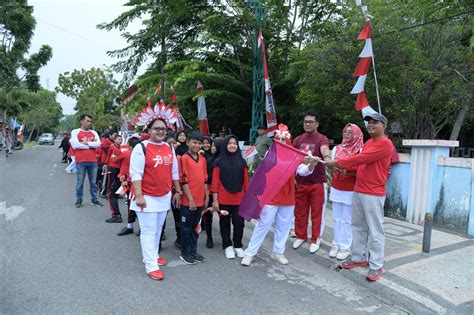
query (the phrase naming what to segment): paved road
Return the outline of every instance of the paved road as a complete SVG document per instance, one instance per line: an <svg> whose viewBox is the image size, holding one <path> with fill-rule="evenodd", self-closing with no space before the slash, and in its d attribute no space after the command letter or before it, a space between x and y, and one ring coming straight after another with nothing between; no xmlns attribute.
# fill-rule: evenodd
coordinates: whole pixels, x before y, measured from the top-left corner
<svg viewBox="0 0 474 315"><path fill-rule="evenodd" d="M405 303L385 290L378 294L374 287L380 284L367 284L360 274L354 273L349 277L333 270L331 263L320 254L311 256L307 250L287 250L290 265L282 266L270 261L271 239L267 237L257 260L251 267L242 267L239 260L225 260L217 230L213 230L216 248L209 250L204 247L205 236L199 240L199 250L209 261L205 263L192 266L183 265L179 260L179 252L173 247L172 224L168 224L167 238L161 255L169 260L169 265L163 268L166 278L160 282L151 280L145 273L141 259L139 238L133 235L121 237L115 235L124 225L103 223L109 214L108 209L91 206L87 203L80 209L74 208L74 190L75 176L66 174L58 152L51 146L38 146L16 153L7 159L0 155L0 313L129 313L133 312L196 313L212 312L219 313L323 313L327 314L360 313L398 314L403 313L428 313L432 311L422 305ZM252 230L249 223L243 240L247 243ZM87 184L84 201L88 201Z"/></svg>

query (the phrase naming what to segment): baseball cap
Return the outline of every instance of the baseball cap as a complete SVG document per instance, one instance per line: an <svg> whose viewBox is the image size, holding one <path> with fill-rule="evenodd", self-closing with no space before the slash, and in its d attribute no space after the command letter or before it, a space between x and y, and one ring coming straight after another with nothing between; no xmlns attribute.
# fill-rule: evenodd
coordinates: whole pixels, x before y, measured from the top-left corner
<svg viewBox="0 0 474 315"><path fill-rule="evenodd" d="M370 119L371 119L382 122L385 125L387 125L387 118L382 114L378 113L374 112L376 113L371 113L364 116L364 120L367 121Z"/></svg>

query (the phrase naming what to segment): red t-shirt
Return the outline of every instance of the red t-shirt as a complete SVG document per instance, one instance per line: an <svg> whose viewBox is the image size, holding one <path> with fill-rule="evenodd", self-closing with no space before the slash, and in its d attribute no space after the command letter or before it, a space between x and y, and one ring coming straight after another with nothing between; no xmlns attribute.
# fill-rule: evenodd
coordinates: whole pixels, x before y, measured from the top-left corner
<svg viewBox="0 0 474 315"><path fill-rule="evenodd" d="M108 138L104 138L102 142L100 147L101 151L101 164L106 164L107 162L108 151L110 146L112 145L112 141Z"/></svg>
<svg viewBox="0 0 474 315"><path fill-rule="evenodd" d="M353 173L352 177L348 175L343 175L339 172L337 176L333 175L331 186L338 190L345 191L353 191L354 189L356 178L355 174L357 171L357 167L347 168L346 171L348 173ZM336 147L336 151L337 149L339 147Z"/></svg>
<svg viewBox="0 0 474 315"><path fill-rule="evenodd" d="M282 206L290 206L295 205L295 176L291 176L281 189L279 191L275 197L268 203L269 205Z"/></svg>
<svg viewBox="0 0 474 315"><path fill-rule="evenodd" d="M126 176L126 180L128 180L130 176L129 173L130 163L130 159L131 153L128 149L124 151L115 159L115 163L116 162L120 164L120 172L118 176L119 178L123 176L124 175Z"/></svg>
<svg viewBox="0 0 474 315"><path fill-rule="evenodd" d="M207 175L207 166L205 158L198 154L196 161L190 154L186 153L181 158L179 166L180 172L181 184L187 184L190 190L192 196L197 207L201 207L204 206L205 198L205 186L207 183L208 176ZM184 193L182 196L181 202L184 206L189 207L190 201Z"/></svg>
<svg viewBox="0 0 474 315"><path fill-rule="evenodd" d="M313 156L317 156L322 159L323 158L320 149L321 146L325 146L329 147L329 143L328 138L324 135L318 132L314 134L305 133L294 139L293 146L300 150L305 150L307 146L311 152L312 152ZM325 167L322 163L318 163L315 168L312 174L304 177L297 175L296 179L298 183L304 183L308 184L319 183L323 183L327 182Z"/></svg>
<svg viewBox="0 0 474 315"><path fill-rule="evenodd" d="M219 204L228 205L239 205L249 184L248 173L246 166L244 169L244 177L243 188L241 192L233 193L228 192L222 184L220 180L220 169L217 165L213 168L211 189L210 189L212 193L218 193L218 200Z"/></svg>
<svg viewBox="0 0 474 315"><path fill-rule="evenodd" d="M145 167L142 179L142 193L145 195L156 197L164 196L170 192L172 188L172 178L173 156L173 152L170 146L166 144L156 145L147 143L146 146Z"/></svg>
<svg viewBox="0 0 474 315"><path fill-rule="evenodd" d="M96 153L95 148L90 148L88 149L76 149L75 152L75 159L76 163L89 162L97 162ZM95 137L94 133L91 131L85 131L81 129L78 133L77 136L79 142L83 142L81 141L86 140L89 142L93 142L97 140Z"/></svg>
<svg viewBox="0 0 474 315"><path fill-rule="evenodd" d="M70 142L69 143L70 145L68 153L68 156L71 157L75 156L75 151Z"/></svg>
<svg viewBox="0 0 474 315"><path fill-rule="evenodd" d="M365 143L363 151L359 154L339 160L338 164L340 168L349 168L358 166L354 191L370 195L379 196L386 196L386 183L389 172L394 147L390 139L389 140L386 136L376 141L370 139Z"/></svg>
<svg viewBox="0 0 474 315"><path fill-rule="evenodd" d="M121 155L121 149L114 144L113 144L109 147L108 152L107 161L107 166L111 168L120 168L120 163L116 161L117 157Z"/></svg>

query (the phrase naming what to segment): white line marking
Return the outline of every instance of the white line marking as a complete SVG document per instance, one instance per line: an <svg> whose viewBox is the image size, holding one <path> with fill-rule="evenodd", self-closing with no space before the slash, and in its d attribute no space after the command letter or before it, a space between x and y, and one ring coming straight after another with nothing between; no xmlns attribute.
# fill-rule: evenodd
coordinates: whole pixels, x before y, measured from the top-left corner
<svg viewBox="0 0 474 315"><path fill-rule="evenodd" d="M6 205L6 201L2 202L0 202L0 215L5 214L5 217L7 221L10 221L16 219L25 209L21 206L14 206L7 208Z"/></svg>

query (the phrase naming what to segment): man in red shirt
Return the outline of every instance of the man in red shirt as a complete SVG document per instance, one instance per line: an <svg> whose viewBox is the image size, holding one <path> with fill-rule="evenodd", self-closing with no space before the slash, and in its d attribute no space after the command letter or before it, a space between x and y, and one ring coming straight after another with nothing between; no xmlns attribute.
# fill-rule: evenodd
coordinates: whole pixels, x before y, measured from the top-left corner
<svg viewBox="0 0 474 315"><path fill-rule="evenodd" d="M72 131L71 134L71 145L75 152L75 159L77 171L76 194L76 202L75 204L77 208L81 207L83 195L83 187L86 171L88 175L90 187L91 201L93 205L100 206L104 206L97 200L97 194L96 177L98 166L95 149L100 146L100 138L96 131L90 129L92 125L92 116L86 114L80 115L80 123L81 127Z"/></svg>
<svg viewBox="0 0 474 315"><path fill-rule="evenodd" d="M371 137L364 145L362 153L338 160L327 161L327 167L336 167L343 169L357 167L357 172L352 203L352 231L353 235L352 248L352 257L342 263L342 267L346 269L369 265L370 269L367 275L367 280L374 281L379 279L383 272L384 256L384 232L383 228L384 208L386 193L386 183L389 173L394 146L385 134L387 123L386 117L378 113L372 113L363 118L368 122L367 130Z"/></svg>
<svg viewBox="0 0 474 315"><path fill-rule="evenodd" d="M311 209L311 222L312 229L311 238L310 253L315 253L320 248L320 237L322 236L324 224L324 211L326 195L325 183L327 182L325 168L321 162L315 166L313 173L309 176L296 176L297 185L296 189L295 224L295 232L297 238L293 244L294 249L299 248L308 238L308 218ZM300 150L309 151L314 156L325 160L330 158L329 142L326 136L318 132L319 122L319 113L315 111L308 111L304 117L304 126L305 133L297 137L293 143L294 147Z"/></svg>
<svg viewBox="0 0 474 315"><path fill-rule="evenodd" d="M118 201L119 195L116 194L116 191L121 187L121 182L119 178L120 168L120 163L117 159L121 154L120 146L122 142L122 136L116 134L112 144L109 148L106 162L108 179L107 195L109 202L111 214L111 218L104 221L107 223L121 223L122 219L119 207L119 203Z"/></svg>

